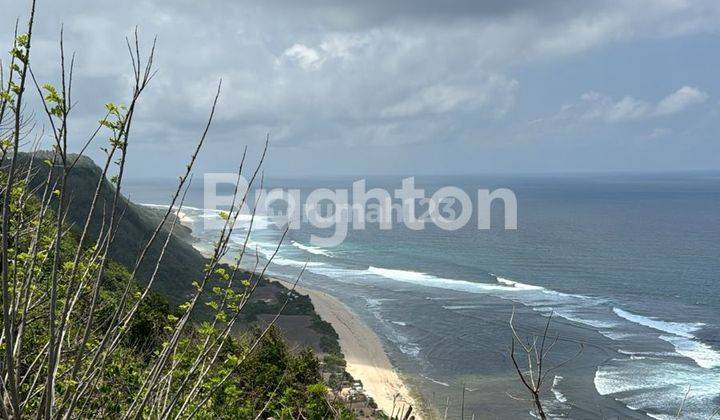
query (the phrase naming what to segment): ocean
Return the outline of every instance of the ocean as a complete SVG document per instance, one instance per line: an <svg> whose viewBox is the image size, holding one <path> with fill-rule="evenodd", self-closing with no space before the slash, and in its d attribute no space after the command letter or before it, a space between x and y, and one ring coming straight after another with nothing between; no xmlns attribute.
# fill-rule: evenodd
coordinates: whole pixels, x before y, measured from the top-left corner
<svg viewBox="0 0 720 420"><path fill-rule="evenodd" d="M309 235L325 232L306 223L298 230L289 230L269 274L290 279L307 263L301 283L330 293L348 305L380 335L397 370L436 412L448 410L449 418L531 418L531 406L510 361L510 314L515 311L515 325L522 338L541 334L548 315L553 314L549 335L556 343L547 355L547 376L541 397L551 416L567 418L675 418L681 409L684 418L708 418L720 405L720 173L676 173L668 174L616 174L416 177L415 184L431 193L444 186L457 186L476 200L478 189L509 188L517 195L517 230L502 230L502 208L493 208L492 229L479 231L473 217L468 225L452 232L432 226L417 231L398 224L386 231L371 223L363 230L349 230L346 240L334 248L311 245ZM125 185L125 191L135 203L162 205L168 203L172 184L162 180L132 180ZM297 188L305 195L316 188L349 189L357 178L267 179L265 188ZM250 240L261 261L271 255L282 232L267 218L257 217ZM185 210L199 241L209 242L213 232L202 232L203 217L217 217L217 213L204 214L201 184L190 188ZM367 188L399 189L402 177L367 177ZM233 237L238 247L243 243L245 231L241 228Z"/></svg>

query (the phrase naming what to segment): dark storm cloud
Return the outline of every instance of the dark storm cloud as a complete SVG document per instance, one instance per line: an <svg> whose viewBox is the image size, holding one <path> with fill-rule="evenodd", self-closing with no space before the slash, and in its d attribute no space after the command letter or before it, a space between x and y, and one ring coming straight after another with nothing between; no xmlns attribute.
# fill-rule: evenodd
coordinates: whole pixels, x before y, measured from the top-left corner
<svg viewBox="0 0 720 420"><path fill-rule="evenodd" d="M523 14L554 19L559 19L566 16L597 9L600 3L595 2L570 2L558 0L539 1L523 0L495 0L491 1L469 0L450 0L446 1L428 0L405 0L395 1L379 0L357 1L313 0L307 1L278 0L265 2L275 13L312 16L333 28L344 30L378 26L397 21L421 21L433 23L446 23L450 21L460 19L488 20Z"/></svg>

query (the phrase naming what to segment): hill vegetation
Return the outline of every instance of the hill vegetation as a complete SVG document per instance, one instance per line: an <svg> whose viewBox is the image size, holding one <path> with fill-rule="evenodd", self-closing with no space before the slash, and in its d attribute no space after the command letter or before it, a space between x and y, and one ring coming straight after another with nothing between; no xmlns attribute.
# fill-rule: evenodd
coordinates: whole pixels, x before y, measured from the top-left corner
<svg viewBox="0 0 720 420"><path fill-rule="evenodd" d="M84 339L86 322L70 317L64 332L70 345L58 365L60 374L56 383L56 399L67 404L69 395L79 387L82 372L90 370L89 359L79 356L76 342L83 341L85 351L92 351L102 339L104 330L111 325L113 314L128 287L129 294L125 306L137 306L137 311L127 324L126 330L112 352L108 352L90 392L76 402L78 417L117 418L126 413L150 372L151 362L168 343L169 336L180 313L160 294L151 290L140 300L144 288L132 280L127 268L109 259L99 284L92 328ZM291 352L277 327L270 327L266 332L254 328L243 338L228 337L214 364L209 369L197 393L209 397L198 416L202 418L254 418L259 413L281 417L296 417L301 413L310 418L325 418L332 415L331 407L326 401L326 389L320 374L320 362L310 349ZM42 393L37 391L44 369L38 360L38 350L47 346L49 329L46 299L50 278L41 274L50 271L51 253L42 254L31 270L37 274L27 290L28 304L22 316L25 321L16 337L18 363L22 377L18 385L18 392L24 397L20 412L35 413L42 404ZM182 335L171 361L174 377L187 376L206 340L217 338L219 332L206 321L192 325ZM47 213L36 242L32 235L13 235L8 252L17 257L10 265L18 278L26 278L32 246L47 248L53 241L52 213ZM78 232L69 229L61 238L59 262L62 268L57 287L63 291L72 287L66 273L73 270L73 253L78 244ZM37 220L41 210L36 198L24 195L26 189L15 188L17 196L12 199L20 212L12 220ZM91 285L86 283L76 293L73 312L86 313L91 304ZM98 268L92 261L93 249L85 248L77 264L79 270L93 270ZM178 390L172 386L164 390L165 397ZM15 234L19 225L11 222L10 231ZM64 314L66 301L56 311ZM221 382L224 386L215 388L211 385Z"/></svg>
<svg viewBox="0 0 720 420"><path fill-rule="evenodd" d="M275 298L264 307L253 300L254 293L269 284L264 274L268 263L249 272L240 268L243 252L227 265L228 241L245 197L236 196L211 256L205 259L175 232L184 229L178 222L189 177L210 128L220 90L219 85L210 115L167 210L157 214L125 200L121 191L132 125L139 99L153 77L154 44L144 56L137 35L128 45L134 74L127 105L107 104L98 125L77 155L70 152L68 127L74 115L72 98L74 58L66 57L61 33L59 71L55 85L38 80L30 65L35 6L33 1L27 26L16 28L9 59L0 63L0 197L2 201L1 249L2 321L0 377L0 418L214 418L345 418L353 415L329 397L318 357L310 348L291 351L275 323L285 310L313 316L312 305L291 290L272 285ZM321 346L338 366L343 365L331 329L314 315L311 326L321 337ZM107 158L97 166L81 155L90 146L102 148ZM265 324L253 323L253 318L269 311L272 315ZM36 145L50 140L52 151L35 152ZM28 108L30 94L37 94L38 109ZM259 167L251 175L254 183Z"/></svg>

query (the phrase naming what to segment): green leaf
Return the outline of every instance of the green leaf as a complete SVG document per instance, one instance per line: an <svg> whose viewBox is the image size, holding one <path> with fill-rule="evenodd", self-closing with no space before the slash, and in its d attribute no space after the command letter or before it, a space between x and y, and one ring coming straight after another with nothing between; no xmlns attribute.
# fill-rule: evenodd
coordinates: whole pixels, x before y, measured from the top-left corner
<svg viewBox="0 0 720 420"><path fill-rule="evenodd" d="M19 34L16 38L16 44L22 47L27 47L29 43L29 35L27 34Z"/></svg>

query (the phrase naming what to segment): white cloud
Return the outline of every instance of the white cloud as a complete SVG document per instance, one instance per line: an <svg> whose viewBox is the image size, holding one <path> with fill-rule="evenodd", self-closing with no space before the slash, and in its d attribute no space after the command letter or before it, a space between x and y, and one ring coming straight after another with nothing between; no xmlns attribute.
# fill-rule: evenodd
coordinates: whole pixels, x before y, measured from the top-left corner
<svg viewBox="0 0 720 420"><path fill-rule="evenodd" d="M610 123L615 123L647 119L679 113L694 105L705 102L708 98L708 94L694 87L684 86L655 103L635 98L631 96L625 96L619 100L615 100L611 97L598 92L589 92L582 95L579 103L564 105L555 118L564 119L577 119Z"/></svg>
<svg viewBox="0 0 720 420"><path fill-rule="evenodd" d="M483 110L488 116L499 117L505 114L513 104L514 97L518 82L501 76L491 76L483 83L477 83L472 85L458 86L439 84L426 87L394 104L383 109L381 116L385 118L399 118L414 117L429 114L441 114L460 110L465 111Z"/></svg>
<svg viewBox="0 0 720 420"><path fill-rule="evenodd" d="M657 115L666 115L680 112L693 105L705 102L709 96L708 94L694 87L684 86L666 97L658 103L655 111Z"/></svg>
<svg viewBox="0 0 720 420"><path fill-rule="evenodd" d="M324 38L320 45L320 49L331 57L340 58L346 60L351 60L362 51L363 47L367 47L371 39L369 36L357 34L331 33Z"/></svg>
<svg viewBox="0 0 720 420"><path fill-rule="evenodd" d="M287 57L298 64L302 68L306 70L319 69L321 66L323 61L317 51L314 49L302 44L294 44L283 52L283 56Z"/></svg>

